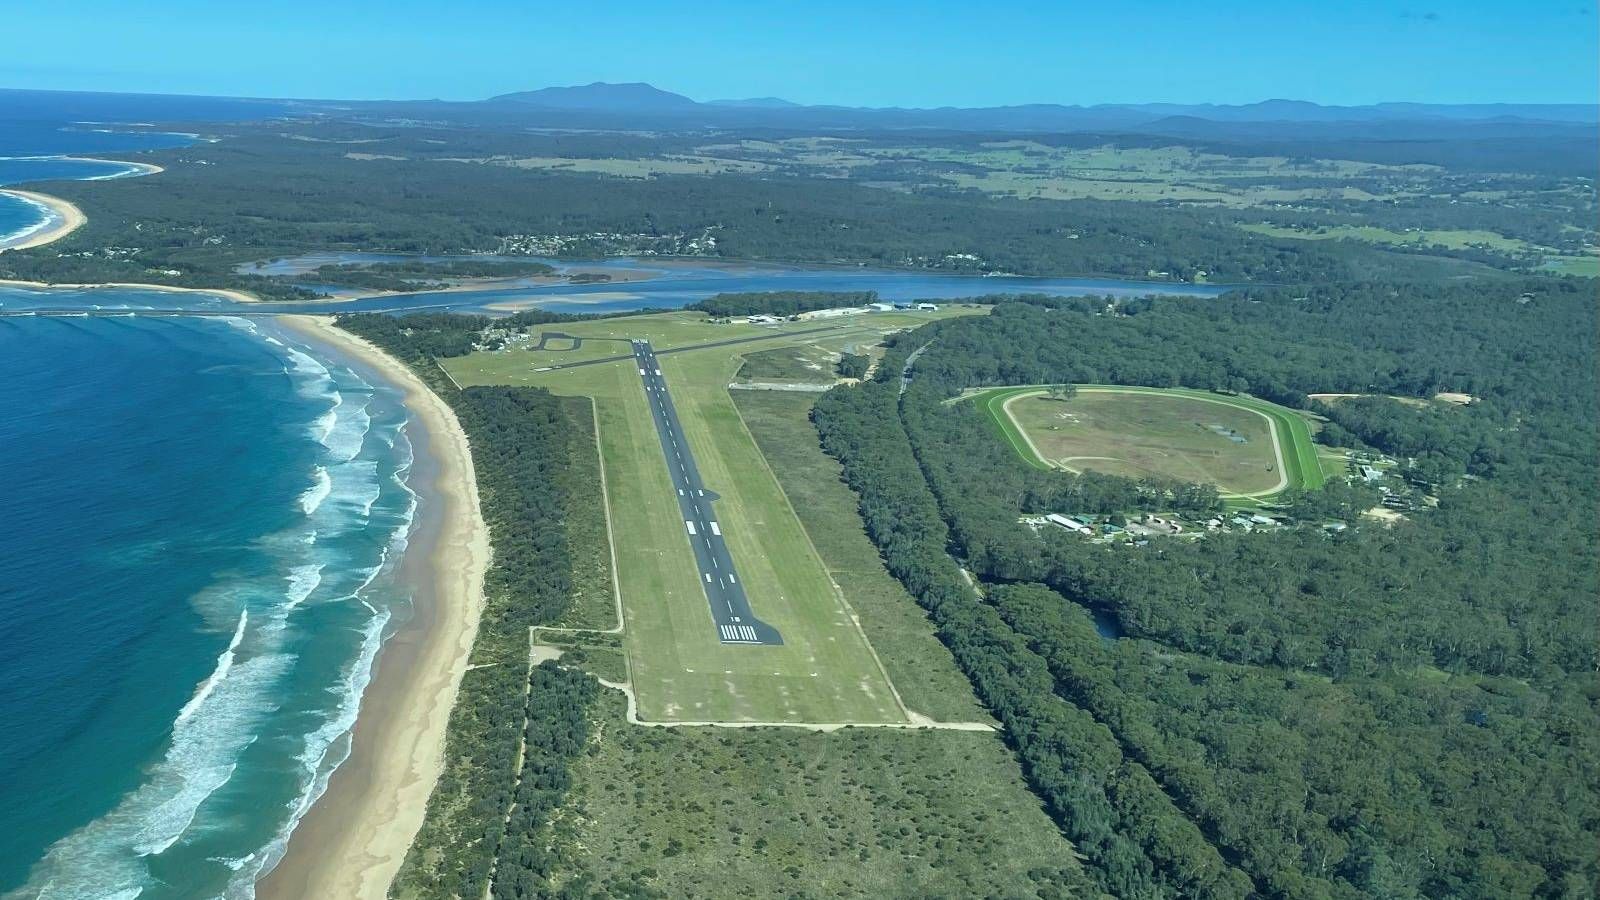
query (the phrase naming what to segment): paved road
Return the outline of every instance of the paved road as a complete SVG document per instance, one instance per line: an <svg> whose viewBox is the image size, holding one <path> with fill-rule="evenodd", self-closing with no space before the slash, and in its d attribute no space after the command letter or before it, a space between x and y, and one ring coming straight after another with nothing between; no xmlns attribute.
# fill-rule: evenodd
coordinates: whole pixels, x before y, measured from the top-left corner
<svg viewBox="0 0 1600 900"><path fill-rule="evenodd" d="M684 525L695 556L702 587L708 600L719 641L732 644L783 644L779 632L754 616L712 507L718 496L704 487L654 352L647 340L632 341L633 357L640 374L677 497Z"/></svg>

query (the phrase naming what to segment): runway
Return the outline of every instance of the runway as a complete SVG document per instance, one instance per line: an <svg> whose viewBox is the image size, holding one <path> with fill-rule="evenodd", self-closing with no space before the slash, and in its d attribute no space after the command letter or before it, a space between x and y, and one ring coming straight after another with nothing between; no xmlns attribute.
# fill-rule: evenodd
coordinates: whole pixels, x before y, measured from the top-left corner
<svg viewBox="0 0 1600 900"><path fill-rule="evenodd" d="M736 571L713 506L719 496L704 487L655 355L648 341L631 341L634 361L640 375L677 498L684 527L695 556L702 587L707 598L719 641L726 644L782 645L779 631L756 618L750 607L743 584Z"/></svg>

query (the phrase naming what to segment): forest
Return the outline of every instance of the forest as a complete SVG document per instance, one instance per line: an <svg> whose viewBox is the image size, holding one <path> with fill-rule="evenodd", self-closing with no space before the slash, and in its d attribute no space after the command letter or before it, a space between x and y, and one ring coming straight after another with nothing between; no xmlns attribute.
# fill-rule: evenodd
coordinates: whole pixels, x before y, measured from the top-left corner
<svg viewBox="0 0 1600 900"><path fill-rule="evenodd" d="M720 258L1041 275L1098 275L1174 281L1201 279L1223 283L1328 281L1387 275L1421 277L1479 271L1460 261L1410 256L1361 245L1270 237L1244 232L1203 208L1096 200L1018 200L946 190L897 191L856 180L733 173L632 178L477 163L415 152L416 133L401 134L410 155L399 158L356 158L339 143L245 129L217 144L143 154L166 169L159 176L96 182L47 182L32 187L77 203L90 217L87 225L57 243L0 257L0 278L53 282L138 282L251 290L270 300L305 296L288 282L239 272L242 263L312 251L349 250L441 254L501 251L521 238L560 238L566 254L657 245ZM481 141L496 145L511 138L440 130L438 139L469 155Z"/></svg>
<svg viewBox="0 0 1600 900"><path fill-rule="evenodd" d="M331 264L320 266L299 280L312 282L320 286L344 287L378 291L412 292L443 289L453 283L444 279L482 279L515 278L548 275L556 270L548 264L529 260L450 260L436 261L419 259L368 264Z"/></svg>
<svg viewBox="0 0 1600 900"><path fill-rule="evenodd" d="M689 304L685 308L704 312L715 317L760 314L787 316L814 310L841 307L859 307L877 301L877 293L872 291L842 292L818 291L775 291L750 293L723 293Z"/></svg>
<svg viewBox="0 0 1600 900"><path fill-rule="evenodd" d="M1597 508L1595 314L1592 292L1552 278L1498 283L1369 283L1240 291L1212 301L1082 301L1023 298L1000 303L991 316L946 320L898 337L871 384L835 387L814 409L823 446L843 463L871 534L891 569L927 608L986 702L1001 716L1033 786L1090 860L1106 891L1122 896L1258 895L1292 897L1590 897L1600 876L1593 849L1600 834L1600 679L1596 678ZM1288 514L1349 523L1337 536L1314 527L1118 549L1017 526L1020 511L1170 508L1174 502L1133 481L1028 470L969 404L944 402L966 387L1077 382L1242 390L1322 414L1341 440L1419 462L1440 502L1388 527L1360 515L1371 494L1340 486L1291 503ZM1080 721L1077 751L1102 733L1103 763L1087 768L1060 749L1061 733ZM1090 610L1113 616L1126 637L1110 641L1095 633ZM1472 394L1466 407L1425 402L1439 390ZM898 373L912 350L923 347L903 396ZM1315 403L1309 393L1367 393L1351 402ZM1085 829L1089 822L1109 823L1109 836Z"/></svg>

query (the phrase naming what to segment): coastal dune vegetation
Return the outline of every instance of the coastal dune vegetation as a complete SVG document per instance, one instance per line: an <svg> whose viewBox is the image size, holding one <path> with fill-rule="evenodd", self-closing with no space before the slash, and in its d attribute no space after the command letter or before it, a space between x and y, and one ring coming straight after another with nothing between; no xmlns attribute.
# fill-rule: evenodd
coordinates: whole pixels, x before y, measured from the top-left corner
<svg viewBox="0 0 1600 900"><path fill-rule="evenodd" d="M428 813L392 889L398 897L479 897L494 884L494 896L517 897L529 883L545 877L544 858L528 840L563 797L570 760L583 748L596 684L587 673L546 664L529 669L529 628L557 621L570 604L574 552L563 524L569 497L596 487L572 482L571 441L585 431L569 419L571 408L542 389L482 386L457 391L432 364L433 354L452 352L476 335L486 321L477 317L439 316L401 326L395 318L371 315L341 317L338 325L411 364L453 408L471 443L483 511L495 552L485 582L485 605L469 664L448 727L445 767L429 801Z"/></svg>

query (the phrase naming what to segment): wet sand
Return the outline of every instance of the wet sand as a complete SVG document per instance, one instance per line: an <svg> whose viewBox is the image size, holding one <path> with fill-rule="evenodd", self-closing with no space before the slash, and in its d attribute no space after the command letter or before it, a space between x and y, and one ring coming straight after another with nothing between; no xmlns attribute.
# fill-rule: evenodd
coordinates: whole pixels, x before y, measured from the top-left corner
<svg viewBox="0 0 1600 900"><path fill-rule="evenodd" d="M8 188L0 192L48 209L51 219L45 226L24 236L15 243L4 246L0 251L26 249L41 246L58 240L76 230L87 222L87 218L77 206L65 200L49 195L30 191Z"/></svg>
<svg viewBox="0 0 1600 900"><path fill-rule="evenodd" d="M429 794L443 768L446 725L473 645L483 601L483 577L490 555L487 527L480 514L473 465L466 437L450 408L405 366L364 341L334 327L329 319L311 316L281 316L277 320L307 341L359 362L402 389L413 417L407 432L416 453L410 484L421 500L399 573L401 582L414 586L414 616L385 643L355 724L351 756L332 776L327 790L298 825L278 866L257 884L259 898L384 898L423 819Z"/></svg>

